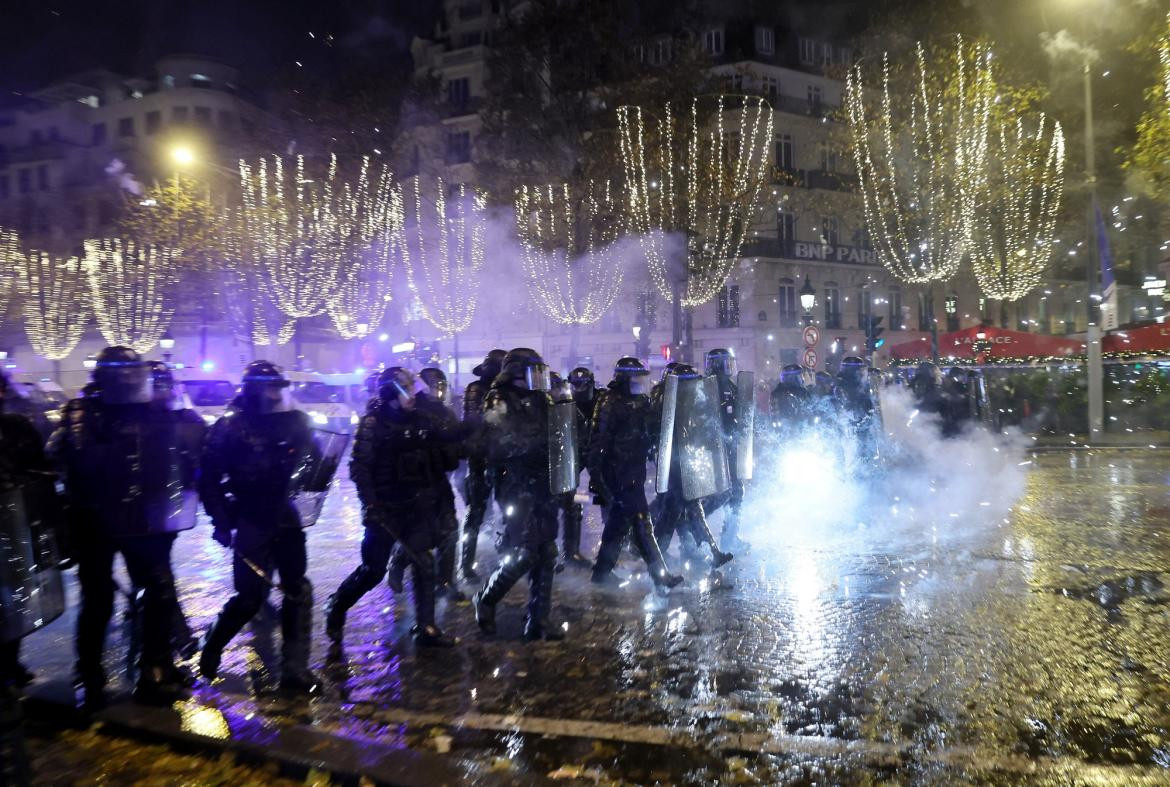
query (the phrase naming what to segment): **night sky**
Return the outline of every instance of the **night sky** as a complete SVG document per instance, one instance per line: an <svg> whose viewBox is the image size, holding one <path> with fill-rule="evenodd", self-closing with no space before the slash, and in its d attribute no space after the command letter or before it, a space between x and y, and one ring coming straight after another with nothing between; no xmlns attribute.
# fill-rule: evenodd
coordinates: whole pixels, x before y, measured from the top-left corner
<svg viewBox="0 0 1170 787"><path fill-rule="evenodd" d="M430 0L6 0L0 24L0 88L5 98L85 69L102 67L128 74L150 75L159 55L185 53L216 57L242 69L245 83L259 91L299 62L319 75L354 66L401 69L409 66L409 47L412 36L430 32L442 3Z"/></svg>

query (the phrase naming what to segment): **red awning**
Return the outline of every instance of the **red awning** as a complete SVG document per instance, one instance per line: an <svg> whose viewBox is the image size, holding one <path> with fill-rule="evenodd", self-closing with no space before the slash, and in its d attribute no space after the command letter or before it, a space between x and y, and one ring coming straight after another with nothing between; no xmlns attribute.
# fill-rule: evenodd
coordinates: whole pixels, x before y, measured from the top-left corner
<svg viewBox="0 0 1170 787"><path fill-rule="evenodd" d="M1049 335L1015 331L991 326L983 328L974 326L962 330L939 335L939 359L952 358L970 360L975 358L974 346L978 339L977 334L983 332L990 347L987 356L991 359L1082 355L1085 351L1085 345L1082 341ZM889 354L891 358L904 360L927 359L931 357L930 336L890 347Z"/></svg>
<svg viewBox="0 0 1170 787"><path fill-rule="evenodd" d="M1104 352L1170 352L1170 323L1151 325L1129 330L1111 332L1103 338L1102 347Z"/></svg>

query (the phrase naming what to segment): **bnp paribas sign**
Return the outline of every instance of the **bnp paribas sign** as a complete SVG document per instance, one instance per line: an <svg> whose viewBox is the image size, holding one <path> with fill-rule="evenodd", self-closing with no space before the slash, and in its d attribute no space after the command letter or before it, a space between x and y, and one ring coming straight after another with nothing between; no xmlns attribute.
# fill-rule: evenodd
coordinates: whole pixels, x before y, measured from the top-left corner
<svg viewBox="0 0 1170 787"><path fill-rule="evenodd" d="M797 259L869 265L877 265L876 253L872 250L859 247L822 244L798 241L793 243L793 256Z"/></svg>

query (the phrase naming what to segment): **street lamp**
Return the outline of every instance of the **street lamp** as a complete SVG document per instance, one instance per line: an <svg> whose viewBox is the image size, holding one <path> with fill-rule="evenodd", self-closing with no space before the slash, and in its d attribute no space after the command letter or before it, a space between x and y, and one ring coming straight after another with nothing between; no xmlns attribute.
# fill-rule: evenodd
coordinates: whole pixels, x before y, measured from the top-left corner
<svg viewBox="0 0 1170 787"><path fill-rule="evenodd" d="M171 365L172 357L172 351L175 345L175 339L168 329L162 335L159 340L159 346L163 351L164 361L168 367Z"/></svg>
<svg viewBox="0 0 1170 787"><path fill-rule="evenodd" d="M808 275L806 273L806 279L799 292L799 297L801 306L804 312L803 318L806 325L810 325L813 321L812 312L816 302L816 293L815 289L812 285Z"/></svg>
<svg viewBox="0 0 1170 787"><path fill-rule="evenodd" d="M170 156L175 165L182 167L188 167L195 163L196 155L194 151L190 146L183 144L176 144L170 150Z"/></svg>

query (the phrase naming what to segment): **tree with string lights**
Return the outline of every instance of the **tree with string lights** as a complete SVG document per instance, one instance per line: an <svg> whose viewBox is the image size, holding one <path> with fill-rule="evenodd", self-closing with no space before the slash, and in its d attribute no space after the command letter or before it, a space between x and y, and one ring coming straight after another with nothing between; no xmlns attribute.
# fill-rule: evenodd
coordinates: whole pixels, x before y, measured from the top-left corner
<svg viewBox="0 0 1170 787"><path fill-rule="evenodd" d="M913 63L895 72L887 56L883 56L876 90L864 86L861 63L853 66L847 75L845 101L854 159L867 227L878 259L897 280L926 287L933 358L938 358L937 322L933 313L934 286L952 278L972 248L971 236L978 174L986 161L988 142L988 119L995 100L995 85L990 71L991 51L982 44L967 45L958 37L953 47L929 54L923 45L916 46Z"/></svg>
<svg viewBox="0 0 1170 787"><path fill-rule="evenodd" d="M334 212L331 222L337 235L336 243L342 256L336 288L327 296L326 309L339 335L345 339L359 339L370 335L382 322L391 299L391 263L401 252L404 215L402 190L395 186L393 173L384 161L374 162L367 156L362 158L359 170L352 181L346 181L326 210Z"/></svg>
<svg viewBox="0 0 1170 787"><path fill-rule="evenodd" d="M1001 301L1001 326L1007 327L1007 303L1019 300L1040 285L1044 272L1052 260L1056 246L1056 227L1063 194L1064 139L1061 125L1040 115L1035 121L1019 116L1003 117L993 113L986 164L975 174L970 256L977 281L988 298Z"/></svg>
<svg viewBox="0 0 1170 787"><path fill-rule="evenodd" d="M170 249L117 238L89 239L84 242L84 256L82 262L89 285L93 309L101 333L109 344L127 346L143 354L153 349L169 326L174 313L179 268Z"/></svg>
<svg viewBox="0 0 1170 787"><path fill-rule="evenodd" d="M523 251L522 262L528 289L538 307L549 319L571 327L570 364L577 364L578 326L596 323L610 309L621 290L624 273L624 261L617 252L615 245L624 227L620 194L609 182L591 183L575 194L568 183L538 187L522 186L515 193L516 227Z"/></svg>
<svg viewBox="0 0 1170 787"><path fill-rule="evenodd" d="M681 310L689 310L715 297L735 265L761 197L772 136L772 108L763 97L716 95L696 97L680 104L668 102L657 112L636 105L618 109L620 148L625 174L626 201L630 231L637 233L654 283L667 301L675 304L675 343L680 343L680 321L686 328L682 357L689 358L693 345L689 319L681 321Z"/></svg>
<svg viewBox="0 0 1170 787"><path fill-rule="evenodd" d="M402 187L406 232L401 251L409 289L421 309L423 315L439 332L441 337L452 337L455 344L455 357L458 364L458 336L470 326L475 316L480 296L480 275L484 263L486 224L486 198L484 193L464 184L450 188L440 179L425 183L421 177L416 177Z"/></svg>

